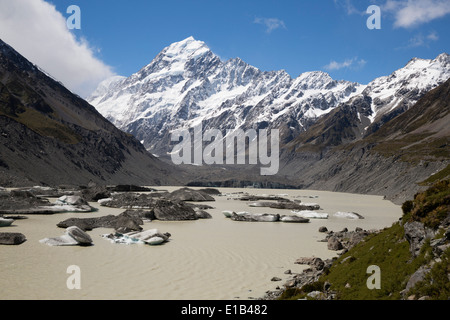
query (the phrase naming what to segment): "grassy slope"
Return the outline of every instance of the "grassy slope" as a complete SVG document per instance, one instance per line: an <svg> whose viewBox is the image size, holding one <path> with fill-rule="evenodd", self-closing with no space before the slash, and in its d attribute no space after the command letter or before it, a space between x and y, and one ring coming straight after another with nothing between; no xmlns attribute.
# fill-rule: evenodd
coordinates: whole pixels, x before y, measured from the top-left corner
<svg viewBox="0 0 450 320"><path fill-rule="evenodd" d="M416 258L412 258L409 249L409 244L405 238L403 224L409 221L420 221L433 228L439 228L439 223L450 214L450 180L445 180L437 183L426 191L417 195L413 201L406 202L403 207L405 213L401 222L395 223L392 227L384 229L380 233L369 236L363 241L336 260L331 268L321 276L317 283L298 289L290 289L285 291L280 299L297 299L305 297L308 292L322 289L325 282L331 283L331 290L336 291L338 299L347 300L397 300L401 298L401 292L405 287L411 275L423 265L428 263L433 259L432 248L429 242L424 244L420 253ZM441 262L435 264L425 280L417 285L406 295L428 296L432 299L448 299L450 295L450 282L448 276L450 272L450 251L448 250L440 257ZM367 268L372 265L378 265L381 270L381 290L368 290L367 285L367 280L370 276L367 272ZM444 230L440 229L436 238L443 237Z"/></svg>

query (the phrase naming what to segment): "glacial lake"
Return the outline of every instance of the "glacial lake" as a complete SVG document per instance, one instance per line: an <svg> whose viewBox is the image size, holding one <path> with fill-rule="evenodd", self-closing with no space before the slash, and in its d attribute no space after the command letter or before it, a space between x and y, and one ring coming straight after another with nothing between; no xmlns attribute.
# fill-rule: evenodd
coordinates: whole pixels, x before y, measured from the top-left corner
<svg viewBox="0 0 450 320"><path fill-rule="evenodd" d="M144 230L154 229L171 234L170 241L160 246L152 246L136 244L129 245L112 243L101 235L111 233L113 229L96 229L88 232L95 244L89 247L50 247L38 241L42 239L64 235L64 229L58 228L56 224L71 217L90 217L121 214L125 210L100 207L96 202L92 205L100 210L93 213L70 213L47 216L31 215L25 220L16 220L11 227L1 228L0 232L21 232L28 240L20 246L0 246L0 299L29 300L51 300L55 299L70 300L130 300L244 300L261 298L267 291L283 285L291 276L285 274L286 269L298 274L307 267L293 264L298 258L315 256L325 259L337 256L336 252L328 250L326 242L319 242L326 237L317 231L322 225L333 231L340 231L346 227L351 231L358 227L368 230L389 227L401 217L401 208L379 196L372 196L304 190L237 189L219 188L222 196L215 196L216 201L205 203L215 207L206 211L212 215L212 219L183 222L168 222L154 221L145 223ZM329 219L311 219L311 223L254 222L236 222L226 218L222 212L228 210L239 212L291 214L290 210L249 207L247 202L237 200L236 196L240 191L255 195L278 195L307 203L318 203L321 207L320 213L329 213ZM80 268L81 289L68 289L67 282L71 274L67 273L68 267L74 265ZM366 218L359 220L333 217L335 212L356 212ZM155 189L173 191L181 187L156 187ZM281 282L271 282L272 277L282 278Z"/></svg>

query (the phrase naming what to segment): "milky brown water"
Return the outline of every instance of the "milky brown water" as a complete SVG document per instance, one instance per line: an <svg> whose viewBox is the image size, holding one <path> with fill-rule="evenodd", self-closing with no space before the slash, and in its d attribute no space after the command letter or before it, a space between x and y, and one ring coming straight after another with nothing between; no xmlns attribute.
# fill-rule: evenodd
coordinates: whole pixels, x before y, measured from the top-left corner
<svg viewBox="0 0 450 320"><path fill-rule="evenodd" d="M207 203L216 208L208 210L213 219L184 222L168 222L154 221L145 223L144 230L155 229L172 234L170 241L161 246L115 244L100 236L112 232L112 229L97 229L88 232L95 243L89 247L52 247L42 244L38 240L63 235L64 229L56 228L57 223L71 217L88 217L120 214L125 210L105 208L93 203L100 210L94 213L73 213L48 216L30 216L25 220L16 220L12 227L1 228L0 232L22 232L28 240L20 246L0 246L0 299L84 299L187 300L226 300L260 298L268 290L273 290L290 277L283 273L289 269L294 273L301 271L306 267L294 264L297 258L315 256L324 259L336 256L336 252L327 250L327 244L319 241L326 236L317 230L324 225L330 230L339 231L346 227L350 230L360 227L367 230L388 227L400 218L402 209L381 197L316 191L237 189L220 189L225 195L216 197L216 202ZM321 204L322 211L330 214L330 219L312 219L309 224L235 222L224 217L222 211L226 210L268 213L290 214L290 210L280 210L265 208L250 208L245 201L233 200L236 192L246 192L257 195L266 194L281 195L294 199ZM71 274L67 274L67 268L73 264L80 268L81 290L69 290L66 283ZM337 211L356 212L364 216L364 220L352 220L332 217ZM272 277L280 277L283 282L271 282ZM171 191L178 188L159 188Z"/></svg>

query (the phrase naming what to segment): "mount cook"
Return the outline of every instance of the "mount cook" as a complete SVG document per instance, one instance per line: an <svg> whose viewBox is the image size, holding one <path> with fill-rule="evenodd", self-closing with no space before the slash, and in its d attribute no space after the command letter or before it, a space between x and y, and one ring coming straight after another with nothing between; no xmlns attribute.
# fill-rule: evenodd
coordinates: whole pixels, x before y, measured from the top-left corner
<svg viewBox="0 0 450 320"><path fill-rule="evenodd" d="M163 49L149 65L129 77L116 77L105 80L87 100L103 115L121 129L136 136L150 152L159 156L164 156L171 152L170 131L182 128L192 128L202 122L204 130L212 128L224 131L228 129L280 129L283 143L287 143L306 130L320 117L329 113L341 104L353 99L364 102L358 113L361 136L374 131L388 119L405 111L427 92L450 78L450 56L443 53L434 60L413 59L403 68L388 76L376 79L367 85L341 80L335 80L322 71L306 72L293 80L284 70L267 72L261 71L238 58L223 61L209 49L205 43L190 37Z"/></svg>

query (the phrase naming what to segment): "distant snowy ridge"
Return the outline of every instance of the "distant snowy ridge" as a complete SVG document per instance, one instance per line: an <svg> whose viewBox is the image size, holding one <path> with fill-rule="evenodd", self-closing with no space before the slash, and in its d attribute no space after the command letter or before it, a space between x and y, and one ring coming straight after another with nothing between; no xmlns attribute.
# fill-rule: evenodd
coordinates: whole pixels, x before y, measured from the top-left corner
<svg viewBox="0 0 450 320"><path fill-rule="evenodd" d="M103 81L88 100L103 115L121 129L134 135L152 153L160 156L167 155L172 149L170 142L170 133L174 130L182 128L192 128L201 123L204 131L210 128L218 129L222 131L238 129L280 129L282 142L288 142L300 133L306 130L320 117L330 112L342 103L349 101L353 98L367 96L371 98L372 105L360 115L361 121L365 121L367 127L385 113L393 110L401 104L412 103L417 100L422 92L433 88L447 79L450 75L448 54L444 54L433 60L414 59L404 68L397 71L390 76L377 79L367 85L342 80L338 81L333 79L326 73L320 71L306 72L294 79L283 70L264 72L246 63L239 58L223 61L209 49L205 43L190 37L167 47L156 56L150 64L128 78L116 77ZM409 101L403 100L406 95Z"/></svg>

